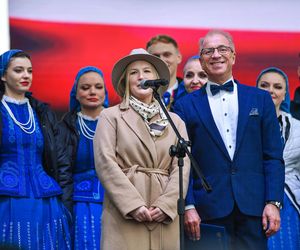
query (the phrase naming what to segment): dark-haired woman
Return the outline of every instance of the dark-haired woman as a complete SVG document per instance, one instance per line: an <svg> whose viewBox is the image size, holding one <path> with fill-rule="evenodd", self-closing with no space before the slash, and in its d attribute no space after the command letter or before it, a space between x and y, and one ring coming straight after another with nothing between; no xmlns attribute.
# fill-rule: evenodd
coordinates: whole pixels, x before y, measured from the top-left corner
<svg viewBox="0 0 300 250"><path fill-rule="evenodd" d="M49 109L47 105L33 98L29 92L32 82L32 63L29 55L20 50L9 50L0 56L0 74L1 78L0 87L0 134L1 138L0 147L0 244L16 247L20 249L71 249L70 240L68 212L61 200L62 190L68 188L70 174L68 172L67 162L64 158L63 150L56 142L57 129L55 116Z"/></svg>
<svg viewBox="0 0 300 250"><path fill-rule="evenodd" d="M284 148L283 155L285 163L285 177L284 200L283 207L280 212L281 220L281 226L279 231L268 239L268 250L283 250L288 249L293 250L300 249L300 178L300 121L292 117L290 113L290 102L288 76L280 69L275 67L270 67L263 70L259 75L257 81L257 86L269 92L274 103L281 131L283 144Z"/></svg>
<svg viewBox="0 0 300 250"><path fill-rule="evenodd" d="M93 144L94 133L98 122L98 118L102 110L108 106L108 94L105 86L103 74L101 70L93 66L88 66L80 69L77 74L70 94L70 111L66 113L60 123L61 135L61 144L65 144L68 149L68 153L72 168L74 187L72 192L74 227L74 249L79 250L87 249L90 250L100 250L100 245L101 225L102 207L104 195L104 189L99 180L95 170Z"/></svg>

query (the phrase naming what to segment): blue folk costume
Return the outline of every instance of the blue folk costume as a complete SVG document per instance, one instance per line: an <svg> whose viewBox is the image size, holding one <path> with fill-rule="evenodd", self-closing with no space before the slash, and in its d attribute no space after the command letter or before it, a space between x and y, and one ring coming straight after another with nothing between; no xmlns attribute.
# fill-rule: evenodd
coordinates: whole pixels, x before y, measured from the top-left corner
<svg viewBox="0 0 300 250"><path fill-rule="evenodd" d="M63 158L56 150L57 146L55 143L54 133L56 120L54 114L48 109L47 105L36 100L27 92L24 100L17 100L4 95L4 86L1 81L0 100L0 144L0 228L1 232L0 237L0 246L13 247L20 249L71 249L71 245L69 225L69 213L60 200L62 190L58 183L60 179L59 172L63 169L58 169L58 158ZM17 50L10 50L0 56L0 77L4 75L10 61L15 54L23 51Z"/></svg>
<svg viewBox="0 0 300 250"><path fill-rule="evenodd" d="M96 67L89 66L81 69L77 75L72 89L70 95L70 110L64 117L60 124L62 131L62 140L68 145L70 158L73 171L73 177L74 185L73 194L74 234L74 249L100 249L101 221L103 199L104 197L104 189L99 181L95 170L93 144L93 140L94 132L97 126L98 118L94 119L85 115L80 112L80 104L76 98L78 83L80 77L87 72L97 72L103 79L103 73ZM108 108L108 94L105 87L105 100L103 106Z"/></svg>
<svg viewBox="0 0 300 250"><path fill-rule="evenodd" d="M299 140L300 133L298 132L300 124L300 122L291 117L290 112L290 105L289 84L287 75L280 69L275 67L270 67L263 70L259 75L257 79L257 85L262 75L271 72L277 73L284 78L286 85L286 92L285 97L280 106L280 115L277 117L281 128L282 140L284 147L284 151L283 155L285 163L285 188L283 206L280 212L281 220L281 226L279 231L268 239L268 250L284 250L288 249L293 250L300 249L300 221L299 217L300 213L299 196L299 191L300 186L299 175L300 157ZM297 140L297 145L293 142ZM294 169L298 168L298 170Z"/></svg>

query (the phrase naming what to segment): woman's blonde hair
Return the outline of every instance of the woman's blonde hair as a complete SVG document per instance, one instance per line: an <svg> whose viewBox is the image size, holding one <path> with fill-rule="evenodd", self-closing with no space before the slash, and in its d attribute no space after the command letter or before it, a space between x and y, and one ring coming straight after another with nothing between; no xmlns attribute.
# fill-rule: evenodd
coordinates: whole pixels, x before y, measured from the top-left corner
<svg viewBox="0 0 300 250"><path fill-rule="evenodd" d="M119 93L123 93L122 102L124 108L128 108L129 106L129 99L131 92L130 94L129 74L128 69L130 65L137 61L134 61L127 65L127 66L123 72L118 82L118 89ZM156 79L160 78L159 77L158 71L156 69L152 64L145 60L140 60L146 62L150 65L152 70L155 75ZM161 96L166 90L166 88L165 86L163 90L161 86L158 91Z"/></svg>

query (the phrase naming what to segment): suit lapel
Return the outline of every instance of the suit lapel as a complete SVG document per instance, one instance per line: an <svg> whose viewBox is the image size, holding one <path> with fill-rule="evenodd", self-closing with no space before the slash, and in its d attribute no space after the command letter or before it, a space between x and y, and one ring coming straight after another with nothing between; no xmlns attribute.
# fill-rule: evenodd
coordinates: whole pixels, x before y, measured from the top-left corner
<svg viewBox="0 0 300 250"><path fill-rule="evenodd" d="M193 105L206 129L209 134L221 151L230 159L230 157L226 149L225 145L218 129L213 118L209 104L207 95L206 90L206 84L205 87L203 87L193 95L192 96L192 101Z"/></svg>
<svg viewBox="0 0 300 250"><path fill-rule="evenodd" d="M240 145L241 145L242 138L244 133L247 122L249 118L251 96L247 93L247 89L242 86L241 84L237 84L238 90L238 104L239 108L238 113L238 119L236 137L236 145L234 157L237 153Z"/></svg>
<svg viewBox="0 0 300 250"><path fill-rule="evenodd" d="M133 131L140 140L142 144L144 144L149 151L150 154L155 165L157 165L157 156L155 144L143 120L140 116L140 115L130 108L124 112L120 113L123 119L131 130Z"/></svg>

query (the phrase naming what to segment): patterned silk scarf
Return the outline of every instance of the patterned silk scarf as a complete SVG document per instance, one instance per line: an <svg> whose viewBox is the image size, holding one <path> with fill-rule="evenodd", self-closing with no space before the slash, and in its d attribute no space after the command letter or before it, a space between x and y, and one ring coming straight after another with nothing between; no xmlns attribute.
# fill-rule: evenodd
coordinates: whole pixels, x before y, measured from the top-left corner
<svg viewBox="0 0 300 250"><path fill-rule="evenodd" d="M158 137L162 135L165 129L169 123L163 111L160 107L158 102L156 101L155 101L148 105L138 100L132 96L130 96L129 101L130 106L139 114L140 114L144 121L149 132L152 136L158 136ZM155 121L151 122L150 123L151 118L158 114L159 113L161 118Z"/></svg>

